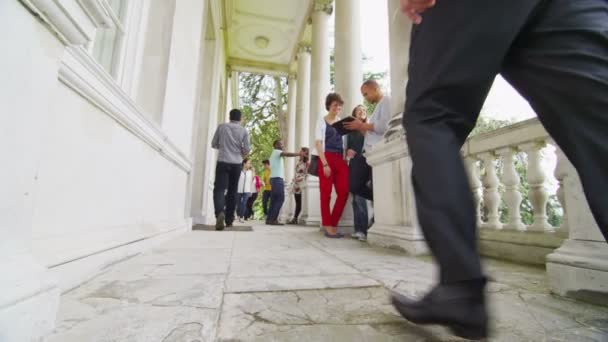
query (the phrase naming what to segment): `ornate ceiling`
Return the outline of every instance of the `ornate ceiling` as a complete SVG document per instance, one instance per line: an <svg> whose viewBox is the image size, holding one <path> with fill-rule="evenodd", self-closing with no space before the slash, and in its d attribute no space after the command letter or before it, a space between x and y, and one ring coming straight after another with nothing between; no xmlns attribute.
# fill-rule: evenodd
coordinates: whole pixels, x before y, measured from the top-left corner
<svg viewBox="0 0 608 342"><path fill-rule="evenodd" d="M307 29L307 20L313 4L313 0L224 0L225 7L228 56L228 62L234 70L287 73L300 41L306 41Z"/></svg>

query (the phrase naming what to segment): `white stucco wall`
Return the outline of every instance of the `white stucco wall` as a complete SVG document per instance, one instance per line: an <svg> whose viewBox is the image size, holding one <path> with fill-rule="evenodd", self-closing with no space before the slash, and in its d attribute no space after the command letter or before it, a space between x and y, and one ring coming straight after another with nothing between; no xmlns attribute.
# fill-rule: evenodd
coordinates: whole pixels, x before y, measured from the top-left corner
<svg viewBox="0 0 608 342"><path fill-rule="evenodd" d="M60 290L66 290L94 275L105 265L126 256L125 252L117 253L111 252L128 246L128 254L140 251L134 245L190 228L191 221L186 209L189 198L189 168L194 116L200 96L199 87L200 44L204 41L204 2L191 0L177 0L169 55L162 124L155 123L154 113L147 113L145 106L135 105L137 99L124 95L122 100L104 96L105 104L85 94L99 89L81 91L71 83L60 79L60 71L69 55L65 42L55 36L55 29L38 20L20 2L12 0L1 4L2 17L15 31L4 31L3 43L8 52L0 57L3 77L0 88L3 109L0 118L3 165L1 177L5 191L1 192L0 225L3 230L3 240L17 253L17 246L23 246L23 253L32 255L56 277ZM127 124L116 117L116 113L130 106L134 109L123 117L137 119L135 124ZM218 108L217 99L206 99L217 114ZM214 79L219 80L225 72L215 71ZM174 158L182 159L187 166L177 164ZM146 82L139 81L139 87L147 87ZM217 64L226 59L218 56ZM88 260L95 260L94 264L87 264Z"/></svg>

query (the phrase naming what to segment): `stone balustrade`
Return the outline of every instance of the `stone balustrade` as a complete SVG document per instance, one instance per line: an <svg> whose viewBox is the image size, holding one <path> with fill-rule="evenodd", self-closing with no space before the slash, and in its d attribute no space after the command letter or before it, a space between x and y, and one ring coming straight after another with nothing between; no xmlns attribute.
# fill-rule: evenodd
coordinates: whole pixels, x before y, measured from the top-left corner
<svg viewBox="0 0 608 342"><path fill-rule="evenodd" d="M477 209L477 220L480 231L480 250L482 254L503 259L532 264L544 264L546 256L559 246L567 235L567 219L564 204L565 194L561 185L566 172L565 164L569 162L554 144L545 130L536 118L515 124L467 139L462 151ZM547 207L550 197L548 187L549 181L554 174L558 187L556 194L560 204L555 203L557 214L557 220L566 223L551 225L548 220ZM557 155L557 166L554 172L550 172L543 161L551 152L549 146L556 147ZM523 199L527 197L527 204L532 208L526 223L523 217L522 206ZM522 182L528 186L523 187Z"/></svg>

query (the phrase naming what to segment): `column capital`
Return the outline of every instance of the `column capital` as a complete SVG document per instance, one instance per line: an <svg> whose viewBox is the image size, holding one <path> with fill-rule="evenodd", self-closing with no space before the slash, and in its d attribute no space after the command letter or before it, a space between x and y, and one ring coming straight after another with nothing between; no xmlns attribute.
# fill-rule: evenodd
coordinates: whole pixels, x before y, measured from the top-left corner
<svg viewBox="0 0 608 342"><path fill-rule="evenodd" d="M333 0L315 0L313 10L313 12L317 12L321 11L326 13L327 15L331 15L333 12Z"/></svg>
<svg viewBox="0 0 608 342"><path fill-rule="evenodd" d="M297 80L297 73L295 72L290 72L288 75L288 79L292 79Z"/></svg>
<svg viewBox="0 0 608 342"><path fill-rule="evenodd" d="M310 54L312 50L312 48L311 44L307 43L300 43L298 47L298 54L304 53L308 53Z"/></svg>

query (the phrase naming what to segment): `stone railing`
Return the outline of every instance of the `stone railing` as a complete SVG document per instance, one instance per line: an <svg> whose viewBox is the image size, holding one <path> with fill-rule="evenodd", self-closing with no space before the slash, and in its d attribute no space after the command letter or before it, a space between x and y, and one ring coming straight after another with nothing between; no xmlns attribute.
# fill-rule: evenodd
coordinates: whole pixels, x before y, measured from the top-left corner
<svg viewBox="0 0 608 342"><path fill-rule="evenodd" d="M534 264L544 264L546 255L559 247L568 234L567 214L565 210L563 181L566 174L566 166L569 162L553 142L537 119L532 119L469 138L462 149L477 210L481 253L485 255L515 261ZM561 223L556 227L548 222L547 207L550 197L548 189L549 180L553 175L557 181L558 213L562 212ZM547 155L549 145L556 146L557 164L554 170L548 170L543 160ZM532 209L527 218L533 222L524 222L521 209L522 201L526 196ZM527 183L527 188L522 187L522 182Z"/></svg>

